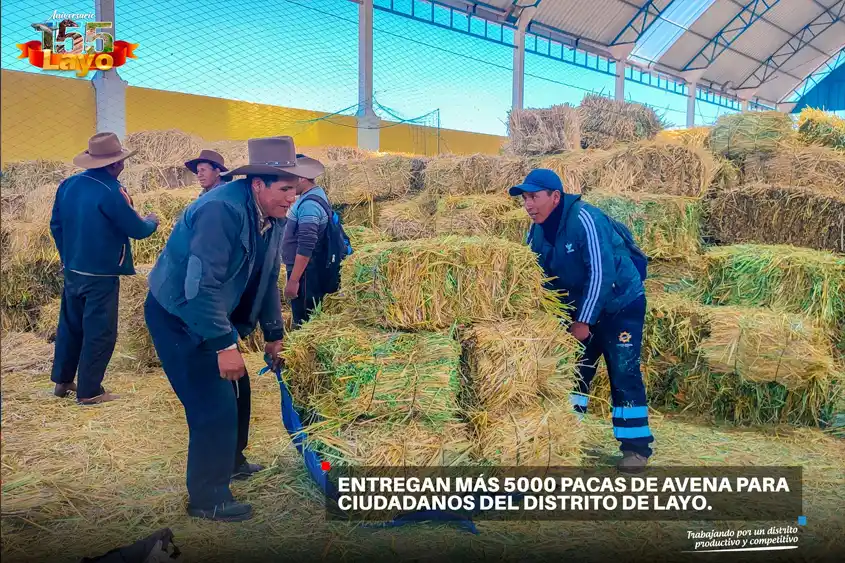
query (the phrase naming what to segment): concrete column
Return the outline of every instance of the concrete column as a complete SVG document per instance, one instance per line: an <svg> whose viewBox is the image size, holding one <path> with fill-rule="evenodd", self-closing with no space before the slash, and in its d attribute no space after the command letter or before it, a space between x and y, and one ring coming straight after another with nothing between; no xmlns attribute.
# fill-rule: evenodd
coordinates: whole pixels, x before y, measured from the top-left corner
<svg viewBox="0 0 845 563"><path fill-rule="evenodd" d="M697 82L692 82L688 84L689 89L687 99L686 122L687 129L695 126L695 111L697 87Z"/></svg>
<svg viewBox="0 0 845 563"><path fill-rule="evenodd" d="M616 63L615 94L615 100L625 101L625 77L626 63L636 44L626 44L624 45L617 45L613 46L608 49L609 53Z"/></svg>
<svg viewBox="0 0 845 563"><path fill-rule="evenodd" d="M745 113L750 111L749 103L749 100L745 99L741 99L741 110L744 114Z"/></svg>
<svg viewBox="0 0 845 563"><path fill-rule="evenodd" d="M615 95L615 99L621 101L625 101L625 72L626 66L625 61L616 61Z"/></svg>
<svg viewBox="0 0 845 563"><path fill-rule="evenodd" d="M91 85L95 90L96 118L96 132L113 132L123 141L126 135L126 92L127 82L121 79L116 69L106 71L96 71ZM112 30L106 30L116 39L116 29L114 0L95 0L95 14L98 21L113 22Z"/></svg>
<svg viewBox="0 0 845 563"><path fill-rule="evenodd" d="M525 52L525 34L528 26L536 10L536 7L530 7L522 10L517 21L517 28L514 35L514 39L515 45L513 63L512 104L512 109L523 109L524 105L524 74Z"/></svg>
<svg viewBox="0 0 845 563"><path fill-rule="evenodd" d="M373 18L374 14L373 0L359 0L359 30L358 45L359 49L358 66L359 70L357 123L358 129L358 147L364 150L378 151L380 144L380 120L373 110Z"/></svg>

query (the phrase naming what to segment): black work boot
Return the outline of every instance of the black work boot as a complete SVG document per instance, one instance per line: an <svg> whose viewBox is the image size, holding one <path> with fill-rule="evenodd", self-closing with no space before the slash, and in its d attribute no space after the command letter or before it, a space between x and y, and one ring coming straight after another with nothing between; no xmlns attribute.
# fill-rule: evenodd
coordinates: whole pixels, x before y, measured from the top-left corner
<svg viewBox="0 0 845 563"><path fill-rule="evenodd" d="M221 503L210 509L203 509L188 507L188 514L192 517L224 522L238 522L250 519L253 515L251 505L242 503L235 501Z"/></svg>
<svg viewBox="0 0 845 563"><path fill-rule="evenodd" d="M264 469L264 467L260 465L256 464L252 464L246 461L235 469L232 475L232 479L239 480L245 480L250 478L254 474Z"/></svg>

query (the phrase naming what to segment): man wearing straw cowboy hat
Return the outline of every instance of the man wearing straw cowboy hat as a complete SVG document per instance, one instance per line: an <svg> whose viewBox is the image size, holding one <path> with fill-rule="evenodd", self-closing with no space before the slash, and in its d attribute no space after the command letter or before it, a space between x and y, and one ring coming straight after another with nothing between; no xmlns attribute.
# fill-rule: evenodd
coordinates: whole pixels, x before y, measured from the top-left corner
<svg viewBox="0 0 845 563"><path fill-rule="evenodd" d="M250 389L244 361L237 346L239 337L245 338L260 324L266 342L265 351L278 366L284 331L278 282L284 217L295 199L297 179L315 173L312 164L298 159L292 137L251 139L248 143L249 163L228 173L227 177L244 174L247 178L229 182L212 190L192 203L178 220L149 278L149 291L145 305L145 317L156 350L168 379L185 409L190 436L188 451L187 482L189 497L188 513L195 517L226 521L240 521L252 517L252 507L234 500L229 487L231 478L246 478L263 468L247 463L242 453L248 437Z"/></svg>
<svg viewBox="0 0 845 563"><path fill-rule="evenodd" d="M221 179L221 173L229 170L225 167L224 158L220 154L212 150L204 149L197 158L185 162L185 166L196 175L202 190L201 196L224 183Z"/></svg>
<svg viewBox="0 0 845 563"><path fill-rule="evenodd" d="M124 161L136 152L124 149L115 133L102 132L89 138L88 149L74 158L74 164L86 170L66 179L59 185L53 207L50 228L63 266L64 282L51 378L55 385L55 395L62 397L75 390L80 404L101 403L119 398L103 389L102 382L116 344L119 288L119 276L135 274L129 238L144 239L156 231L159 219L152 213L142 219L133 207L130 198L117 178L124 169ZM78 385L73 383L78 374Z"/></svg>
<svg viewBox="0 0 845 563"><path fill-rule="evenodd" d="M526 241L536 254L553 288L567 293L567 302L575 308L569 332L586 346L580 368L579 392L572 395L571 400L576 411L582 414L586 412L589 389L600 357L604 356L612 389L614 434L624 455L618 464L619 470L633 472L643 469L652 453L650 445L654 440L649 427L646 394L640 367L640 357L646 305L644 285L647 258L636 245L628 229L593 206L581 201L579 195L565 194L559 176L550 169L536 169L530 172L522 184L509 188L510 196L522 196L525 209L533 222Z"/></svg>

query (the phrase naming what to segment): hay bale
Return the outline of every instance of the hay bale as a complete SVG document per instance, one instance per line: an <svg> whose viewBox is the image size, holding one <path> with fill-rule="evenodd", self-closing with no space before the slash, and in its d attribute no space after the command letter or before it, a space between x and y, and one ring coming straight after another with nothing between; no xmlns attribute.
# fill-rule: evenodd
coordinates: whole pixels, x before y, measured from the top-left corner
<svg viewBox="0 0 845 563"><path fill-rule="evenodd" d="M36 223L4 221L5 241L6 247L5 251L10 259L18 258L24 261L42 260L53 261L58 260L58 251L50 230L49 221Z"/></svg>
<svg viewBox="0 0 845 563"><path fill-rule="evenodd" d="M530 170L528 161L522 157L475 154L470 156L445 156L431 159L426 167L424 175L424 185L426 190L433 194L442 195L505 194L511 186L521 183Z"/></svg>
<svg viewBox="0 0 845 563"><path fill-rule="evenodd" d="M699 253L701 248L701 231L702 207L699 199L668 195L656 195L635 193L622 195L595 191L584 197L585 201L597 207L615 219L625 224L631 231L638 245L652 259L683 259Z"/></svg>
<svg viewBox="0 0 845 563"><path fill-rule="evenodd" d="M285 377L292 396L300 406L312 408L322 419L345 424L361 417L387 417L398 418L413 417L437 425L457 420L458 405L460 345L447 335L426 332L412 333L381 330L351 323L345 315L330 315L320 314L287 336L284 354L288 370Z"/></svg>
<svg viewBox="0 0 845 563"><path fill-rule="evenodd" d="M555 404L541 402L526 408L511 411L504 416L495 416L483 411L473 413L470 418L473 440L475 444L474 456L479 463L506 466L550 467L579 465L582 458L582 444L581 427L577 417L567 402Z"/></svg>
<svg viewBox="0 0 845 563"><path fill-rule="evenodd" d="M809 107L805 107L799 114L798 123L798 134L802 141L809 145L817 145L840 149L845 149L845 120L831 113Z"/></svg>
<svg viewBox="0 0 845 563"><path fill-rule="evenodd" d="M845 253L845 191L840 193L809 188L771 185L767 184L751 184L718 193L708 202L706 227L708 234L724 244L750 243L791 245L835 252Z"/></svg>
<svg viewBox="0 0 845 563"><path fill-rule="evenodd" d="M559 318L544 314L538 314L526 319L474 324L461 334L466 378L471 402L495 417L501 416L506 418L510 410L534 406L539 396L565 403L574 386L576 370L584 347L562 327Z"/></svg>
<svg viewBox="0 0 845 563"><path fill-rule="evenodd" d="M490 194L491 195L446 196L437 201L437 207L432 220L435 235L458 235L473 236L477 235L496 236L501 230L500 224L502 216L516 207L517 200L506 195Z"/></svg>
<svg viewBox="0 0 845 563"><path fill-rule="evenodd" d="M333 209L338 213L345 229L347 225L374 228L378 227L379 223L379 216L382 209L385 205L377 201L357 204L333 204Z"/></svg>
<svg viewBox="0 0 845 563"><path fill-rule="evenodd" d="M586 181L588 190L596 189L614 193L640 192L693 197L700 197L707 191L716 173L717 164L708 152L700 148L692 148L677 144L656 142L641 142L618 148L594 159L591 163Z"/></svg>
<svg viewBox="0 0 845 563"><path fill-rule="evenodd" d="M39 307L62 294L63 281L60 264L57 254L49 257L21 254L3 262L0 268L0 276L3 280L0 284L0 309L4 315L4 329L16 331L30 331L36 326Z"/></svg>
<svg viewBox="0 0 845 563"><path fill-rule="evenodd" d="M132 160L137 163L167 165L184 165L184 162L196 157L204 147L204 141L196 136L177 129L169 129L167 130L147 130L134 132L127 135L124 144L127 148L138 151Z"/></svg>
<svg viewBox="0 0 845 563"><path fill-rule="evenodd" d="M711 132L711 127L696 127L680 129L662 130L656 135L655 139L659 141L666 142L677 143L690 148L708 148L708 143Z"/></svg>
<svg viewBox="0 0 845 563"><path fill-rule="evenodd" d="M378 223L379 227L394 241L414 240L428 238L435 235L431 206L420 198L414 198L413 200L387 205L379 210Z"/></svg>
<svg viewBox="0 0 845 563"><path fill-rule="evenodd" d="M463 466L469 464L472 448L466 423L457 422L447 423L436 429L412 419L402 420L375 420L355 421L340 428L333 425L314 424L306 427L307 437L306 444L318 452L322 458L330 461L332 465L374 467L404 467L408 466L427 467Z"/></svg>
<svg viewBox="0 0 845 563"><path fill-rule="evenodd" d="M845 152L823 147L785 147L769 154L765 153L750 155L746 158L743 167L743 182L748 183L765 183L827 190L845 194Z"/></svg>
<svg viewBox="0 0 845 563"><path fill-rule="evenodd" d="M366 324L402 329L443 329L453 325L510 318L524 318L539 310L562 315L560 302L556 294L543 287L545 278L533 252L526 246L491 237L441 237L414 241L383 243L369 246L347 258L343 264L340 298L346 310Z"/></svg>
<svg viewBox="0 0 845 563"><path fill-rule="evenodd" d="M333 205L354 205L395 199L408 196L417 186L414 181L419 165L411 158L400 156L389 155L376 158L367 158L354 161L325 163L325 173L317 179L317 183L324 187Z"/></svg>
<svg viewBox="0 0 845 563"><path fill-rule="evenodd" d="M706 304L732 306L756 306L769 307L797 314L805 314L820 321L827 327L843 326L845 315L845 257L828 252L794 247L786 245L761 245L745 244L711 248L704 254L705 270L698 279L696 290L698 298Z"/></svg>
<svg viewBox="0 0 845 563"><path fill-rule="evenodd" d="M128 190L130 194L134 194L162 190L179 189L196 185L194 189L197 194L202 190L197 184L197 177L183 165L168 165L149 163L129 164L120 177L121 182Z"/></svg>
<svg viewBox="0 0 845 563"><path fill-rule="evenodd" d="M348 226L344 225L344 230L349 238L354 251L355 250L366 245L382 242L386 242L390 240L389 236L381 231L361 226Z"/></svg>
<svg viewBox="0 0 845 563"><path fill-rule="evenodd" d="M25 195L45 185L52 186L54 191L64 179L81 170L71 164L55 160L38 159L33 161L10 162L5 165L0 172L0 186L4 200L4 215L6 211L5 198L12 196Z"/></svg>
<svg viewBox="0 0 845 563"><path fill-rule="evenodd" d="M2 354L0 354L0 372L4 375L12 373L19 375L40 375L49 374L52 367L53 347L33 333L25 332L11 332L3 334L2 340Z"/></svg>
<svg viewBox="0 0 845 563"><path fill-rule="evenodd" d="M509 139L504 148L506 153L522 156L553 154L581 149L580 118L577 108L573 107L568 104L563 104L541 109L514 109L509 112Z"/></svg>
<svg viewBox="0 0 845 563"><path fill-rule="evenodd" d="M223 158L226 166L230 171L239 166L249 164L248 141L244 140L221 140L212 142L206 144L209 149L218 152Z"/></svg>
<svg viewBox="0 0 845 563"><path fill-rule="evenodd" d="M158 191L139 194L135 199L135 208L142 217L151 212L158 215L160 222L158 229L151 236L141 240L132 239L131 242L134 262L142 264L154 264L165 245L175 225L185 208L198 198L199 188L185 188L187 189Z"/></svg>
<svg viewBox="0 0 845 563"><path fill-rule="evenodd" d="M830 341L825 338L825 331L806 317L765 309L704 306L681 295L649 292L642 359L642 371L650 407L668 411L685 411L705 415L737 425L784 423L806 426L818 426L829 420L836 398L841 391L841 378L832 363ZM590 412L610 417L610 386L605 367L601 365L591 387Z"/></svg>
<svg viewBox="0 0 845 563"><path fill-rule="evenodd" d="M592 150L588 151L579 151L546 157L539 160L538 167L553 170L560 178L566 193L580 194L586 190L588 176L595 162L605 155L604 151Z"/></svg>
<svg viewBox="0 0 845 563"><path fill-rule="evenodd" d="M760 153L773 152L782 145L792 140L794 135L794 129L792 121L788 114L776 111L767 111L763 112L749 112L721 115L712 129L709 141L710 147L715 153L730 158L737 158L753 153Z"/></svg>
<svg viewBox="0 0 845 563"><path fill-rule="evenodd" d="M711 310L709 336L699 344L699 349L712 371L720 373L735 373L746 381L764 384L774 381L793 391L808 387L810 379L827 380L835 370L830 341L827 334L810 319L801 315L785 314L763 309L726 307Z"/></svg>
<svg viewBox="0 0 845 563"><path fill-rule="evenodd" d="M584 97L579 107L579 113L581 118L582 148L610 149L615 143L624 143L652 139L664 128L661 120L653 110L645 105L617 100L594 94L590 94Z"/></svg>
<svg viewBox="0 0 845 563"><path fill-rule="evenodd" d="M497 230L494 235L516 243L525 243L532 221L524 209L514 209L507 212L500 217L497 222Z"/></svg>

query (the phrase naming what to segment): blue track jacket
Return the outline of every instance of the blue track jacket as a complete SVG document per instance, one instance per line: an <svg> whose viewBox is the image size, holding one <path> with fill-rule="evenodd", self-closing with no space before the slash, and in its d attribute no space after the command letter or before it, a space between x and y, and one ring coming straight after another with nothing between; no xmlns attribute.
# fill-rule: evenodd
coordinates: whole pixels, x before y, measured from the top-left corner
<svg viewBox="0 0 845 563"><path fill-rule="evenodd" d="M546 242L541 225L533 224L528 234L528 242L532 250L538 254L540 263L546 275L555 278L551 283L553 288L567 293L566 302L575 308L572 320L592 325L596 323L602 314L618 312L644 293L644 285L624 240L616 231L612 222L601 210L580 200L580 195L564 194L559 205L564 206L554 246Z"/></svg>

